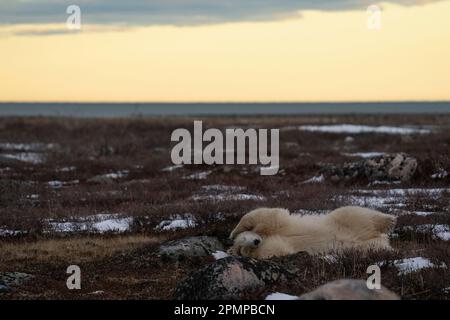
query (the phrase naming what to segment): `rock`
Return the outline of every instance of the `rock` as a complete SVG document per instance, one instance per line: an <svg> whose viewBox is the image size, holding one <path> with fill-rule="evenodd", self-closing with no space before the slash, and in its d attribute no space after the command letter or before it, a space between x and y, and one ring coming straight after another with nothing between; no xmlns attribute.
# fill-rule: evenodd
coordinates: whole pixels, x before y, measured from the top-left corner
<svg viewBox="0 0 450 320"><path fill-rule="evenodd" d="M300 296L300 300L399 300L399 296L382 286L380 290L374 289L372 290L367 287L366 281L362 280L342 279L340 280L333 281L319 287L313 291Z"/></svg>
<svg viewBox="0 0 450 320"><path fill-rule="evenodd" d="M399 154L383 155L376 158L364 159L359 161L324 167L321 171L322 174L333 182L348 181L358 178L364 178L370 181L398 181L396 180L406 181L410 180L416 171L418 163L416 159L403 153L397 153Z"/></svg>
<svg viewBox="0 0 450 320"><path fill-rule="evenodd" d="M17 272L1 272L0 275L0 292L4 292L9 291L11 286L19 286L29 281L35 277L29 274Z"/></svg>
<svg viewBox="0 0 450 320"><path fill-rule="evenodd" d="M223 245L216 237L201 236L197 237L189 237L164 243L159 247L158 254L164 258L168 258L172 260L179 260L184 258L204 256L208 256L217 251L224 251Z"/></svg>
<svg viewBox="0 0 450 320"><path fill-rule="evenodd" d="M259 260L243 257L228 257L219 260L191 274L185 279L177 284L174 293L174 298L180 300L230 300L239 299L242 293L246 290L256 289L279 282L292 279L296 276L276 263L266 260Z"/></svg>
<svg viewBox="0 0 450 320"><path fill-rule="evenodd" d="M5 292L7 292L9 289L10 288L5 285L1 285L0 283L0 293Z"/></svg>

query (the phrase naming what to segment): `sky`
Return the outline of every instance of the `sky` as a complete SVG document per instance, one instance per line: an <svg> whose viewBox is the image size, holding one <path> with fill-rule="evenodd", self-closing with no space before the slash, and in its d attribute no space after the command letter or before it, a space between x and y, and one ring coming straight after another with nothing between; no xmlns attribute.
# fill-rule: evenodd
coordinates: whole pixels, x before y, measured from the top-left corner
<svg viewBox="0 0 450 320"><path fill-rule="evenodd" d="M377 3L363 0L324 1L320 0L126 0L1 0L0 5L0 101L45 102L282 102L361 101L425 101L450 100L450 1L403 0ZM69 30L66 24L68 5L77 4L81 11L81 30ZM379 16L367 6L378 5L381 29L369 29L366 22Z"/></svg>

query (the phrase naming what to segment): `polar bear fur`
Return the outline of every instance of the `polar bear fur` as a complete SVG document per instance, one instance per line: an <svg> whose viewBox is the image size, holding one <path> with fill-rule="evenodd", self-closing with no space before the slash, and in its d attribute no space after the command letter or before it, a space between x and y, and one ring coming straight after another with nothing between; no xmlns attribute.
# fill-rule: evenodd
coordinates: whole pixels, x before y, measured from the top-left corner
<svg viewBox="0 0 450 320"><path fill-rule="evenodd" d="M229 237L235 242L229 253L263 259L275 256L283 256L303 251L312 254L324 254L352 248L364 250L380 250L391 249L387 233L395 226L396 217L362 207L349 206L337 209L325 215L290 215L288 210L277 208L259 208L244 215Z"/></svg>

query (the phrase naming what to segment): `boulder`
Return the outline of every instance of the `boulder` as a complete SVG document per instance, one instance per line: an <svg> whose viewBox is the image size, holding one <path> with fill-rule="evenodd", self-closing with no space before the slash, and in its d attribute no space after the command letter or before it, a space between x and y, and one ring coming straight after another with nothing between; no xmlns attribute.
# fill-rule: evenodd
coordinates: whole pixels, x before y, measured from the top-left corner
<svg viewBox="0 0 450 320"><path fill-rule="evenodd" d="M369 289L367 286L366 281L362 280L344 279L333 281L319 287L313 291L299 296L300 300L399 300L399 296L384 287L380 289Z"/></svg>
<svg viewBox="0 0 450 320"><path fill-rule="evenodd" d="M399 153L397 154L383 155L379 157L361 160L354 162L348 162L343 164L327 166L321 169L321 173L329 179L335 182L344 181L348 181L359 178L367 179L370 181L397 181L395 180L407 181L411 179L416 171L418 163L416 159L404 153Z"/></svg>
<svg viewBox="0 0 450 320"><path fill-rule="evenodd" d="M218 251L223 251L224 249L223 244L215 237L201 236L196 237L189 237L177 240L174 240L163 243L159 248L157 254L165 258L169 258L171 260L180 260L186 258L194 257L207 256L212 255L213 252Z"/></svg>
<svg viewBox="0 0 450 320"><path fill-rule="evenodd" d="M229 257L219 260L191 274L185 279L178 283L174 292L174 298L180 300L232 300L239 299L245 290L252 290L283 281L293 279L295 275L274 262L266 260L259 260L243 257Z"/></svg>

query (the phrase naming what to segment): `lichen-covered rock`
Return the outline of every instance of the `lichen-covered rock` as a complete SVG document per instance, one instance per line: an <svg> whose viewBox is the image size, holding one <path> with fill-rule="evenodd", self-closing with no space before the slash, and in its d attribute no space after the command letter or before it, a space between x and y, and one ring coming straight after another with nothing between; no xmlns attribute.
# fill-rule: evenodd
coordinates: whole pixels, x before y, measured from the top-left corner
<svg viewBox="0 0 450 320"><path fill-rule="evenodd" d="M321 173L325 175L328 179L335 182L344 181L349 181L358 178L365 178L371 181L393 181L397 180L406 181L410 180L416 171L418 163L416 159L404 153L397 153L399 154L384 155L376 158L366 159L354 162L350 162L338 165L328 166L322 169Z"/></svg>
<svg viewBox="0 0 450 320"><path fill-rule="evenodd" d="M217 251L223 251L224 249L223 245L216 237L200 236L198 237L189 237L177 240L169 241L162 244L159 248L157 254L165 258L168 258L172 260L179 260L184 258L204 256L208 256Z"/></svg>
<svg viewBox="0 0 450 320"><path fill-rule="evenodd" d="M191 274L177 285L174 292L174 298L181 300L218 300L223 299L230 300L239 299L241 295L244 291L262 287L282 281L293 279L294 275L279 265L273 262L265 260L259 260L243 257L228 257L219 260Z"/></svg>
<svg viewBox="0 0 450 320"><path fill-rule="evenodd" d="M384 287L380 289L369 289L367 286L366 281L362 280L342 279L340 280L333 281L319 287L313 291L299 296L300 300L399 300L399 297L394 293Z"/></svg>
<svg viewBox="0 0 450 320"><path fill-rule="evenodd" d="M4 292L9 291L10 287L15 286L19 286L25 283L35 277L29 274L17 272L3 272L1 273L0 274L0 292Z"/></svg>

